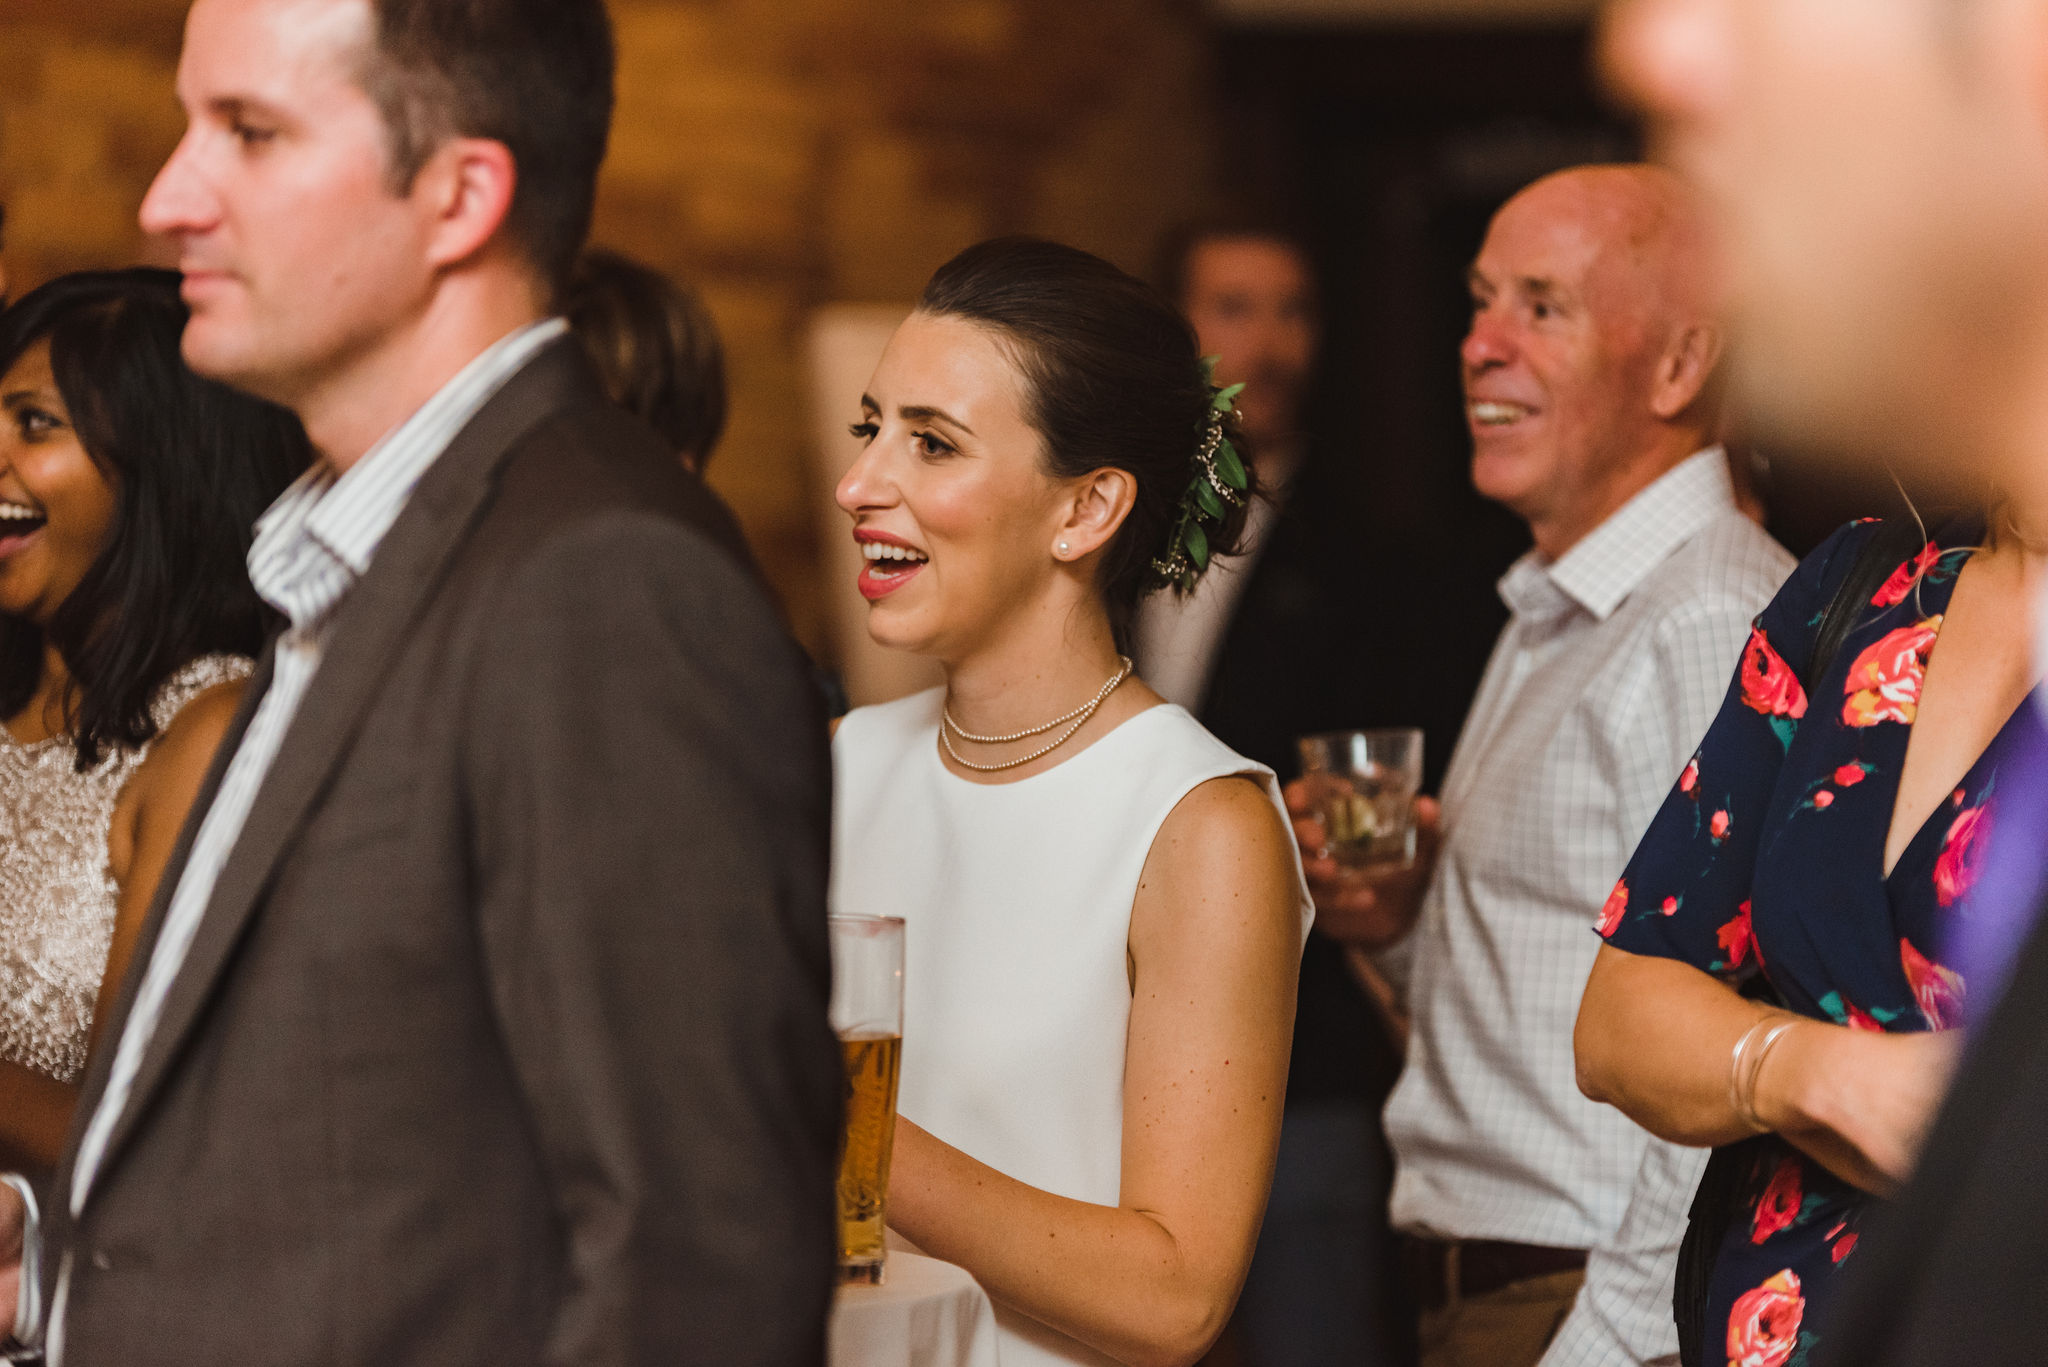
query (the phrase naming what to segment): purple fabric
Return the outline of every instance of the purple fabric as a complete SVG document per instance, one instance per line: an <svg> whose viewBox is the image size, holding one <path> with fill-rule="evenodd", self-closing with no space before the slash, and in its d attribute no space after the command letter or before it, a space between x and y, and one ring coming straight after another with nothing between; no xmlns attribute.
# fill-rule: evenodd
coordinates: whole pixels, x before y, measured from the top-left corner
<svg viewBox="0 0 2048 1367"><path fill-rule="evenodd" d="M2026 703L1998 743L2009 750L1998 762L1999 790L1994 796L1984 868L1950 927L1942 957L1967 983L1966 1018L1972 1026L1986 1021L2002 995L2019 952L2034 927L2048 887L2048 727L2042 709L2048 702L2038 693Z"/></svg>

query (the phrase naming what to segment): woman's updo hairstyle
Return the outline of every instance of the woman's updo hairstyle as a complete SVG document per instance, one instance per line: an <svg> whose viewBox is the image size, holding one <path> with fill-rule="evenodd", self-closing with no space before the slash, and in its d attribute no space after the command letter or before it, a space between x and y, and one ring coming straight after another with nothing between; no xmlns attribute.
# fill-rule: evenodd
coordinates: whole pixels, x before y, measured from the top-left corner
<svg viewBox="0 0 2048 1367"><path fill-rule="evenodd" d="M920 299L919 312L973 322L997 332L1014 352L1025 383L1025 417L1043 439L1049 468L1057 478L1079 478L1109 467L1129 472L1137 485L1134 506L1102 556L1100 590L1119 640L1125 639L1139 601L1164 579L1153 563L1176 553L1175 535L1210 427L1219 421L1230 444L1249 456L1233 412L1218 410L1192 327L1160 292L1102 259L1073 247L1030 238L1008 236L970 247L938 270ZM1247 502L1226 505L1224 517L1206 535L1209 557L1241 553Z"/></svg>

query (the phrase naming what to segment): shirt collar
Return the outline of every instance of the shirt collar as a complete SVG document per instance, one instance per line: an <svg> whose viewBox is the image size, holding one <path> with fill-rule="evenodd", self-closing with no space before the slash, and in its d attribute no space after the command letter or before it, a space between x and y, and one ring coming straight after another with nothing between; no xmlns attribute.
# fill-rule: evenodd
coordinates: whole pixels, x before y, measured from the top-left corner
<svg viewBox="0 0 2048 1367"><path fill-rule="evenodd" d="M1645 488L1553 562L1533 550L1518 560L1498 586L1503 600L1517 616L1550 618L1576 605L1603 622L1664 559L1716 518L1737 507L1724 449L1717 445L1692 455Z"/></svg>
<svg viewBox="0 0 2048 1367"><path fill-rule="evenodd" d="M477 357L345 472L338 475L324 462L317 463L288 488L258 522L248 561L253 585L262 596L300 626L324 613L368 568L381 541L399 517L420 479L491 398L545 346L568 331L566 321L553 317L512 332Z"/></svg>

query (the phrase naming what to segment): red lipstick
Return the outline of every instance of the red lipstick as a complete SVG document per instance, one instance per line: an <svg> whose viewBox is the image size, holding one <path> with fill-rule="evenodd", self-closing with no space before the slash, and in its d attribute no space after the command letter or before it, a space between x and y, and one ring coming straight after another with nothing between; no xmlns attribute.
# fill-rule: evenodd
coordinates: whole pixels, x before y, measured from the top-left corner
<svg viewBox="0 0 2048 1367"><path fill-rule="evenodd" d="M928 562L925 553L908 541L888 533L866 528L857 528L853 537L868 558L857 579L857 590L872 604L899 591L920 574ZM889 549L878 555L867 550L870 546Z"/></svg>

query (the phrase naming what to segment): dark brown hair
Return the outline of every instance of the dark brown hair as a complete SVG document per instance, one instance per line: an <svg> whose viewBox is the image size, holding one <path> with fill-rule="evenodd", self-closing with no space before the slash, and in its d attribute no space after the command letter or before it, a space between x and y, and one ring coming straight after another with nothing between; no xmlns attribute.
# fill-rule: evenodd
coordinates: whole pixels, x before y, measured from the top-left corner
<svg viewBox="0 0 2048 1367"><path fill-rule="evenodd" d="M519 177L507 227L551 285L559 284L589 232L599 168L605 157L613 111L615 50L604 0L372 0L377 32L361 80L385 119L392 182L407 190L434 151L452 136L502 141L512 153Z"/></svg>
<svg viewBox="0 0 2048 1367"><path fill-rule="evenodd" d="M616 252L594 248L581 254L570 274L562 310L594 362L610 398L654 427L692 469L702 471L724 431L728 408L724 350L716 324L696 294L664 274Z"/></svg>
<svg viewBox="0 0 2048 1367"><path fill-rule="evenodd" d="M1179 307L1186 307L1193 257L1199 248L1218 242L1265 242L1291 251L1313 278L1315 258L1303 236L1277 221L1251 216L1217 216L1186 221L1168 230L1157 242L1154 257L1154 279L1164 294Z"/></svg>
<svg viewBox="0 0 2048 1367"><path fill-rule="evenodd" d="M1103 556L1100 588L1114 628L1126 640L1136 608L1155 576L1151 562L1171 554L1171 534L1196 473L1196 457L1210 422L1212 395L1190 325L1157 289L1079 248L1013 236L973 246L938 270L918 305L922 313L964 319L992 329L1013 347L1026 385L1026 418L1044 440L1046 465L1057 478L1079 478L1107 467L1127 471L1136 481L1135 505ZM1245 511L1238 507L1209 537L1211 555L1239 554ZM1226 430L1250 463L1250 453L1231 418Z"/></svg>

